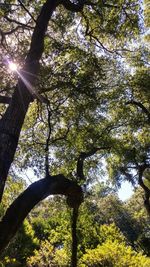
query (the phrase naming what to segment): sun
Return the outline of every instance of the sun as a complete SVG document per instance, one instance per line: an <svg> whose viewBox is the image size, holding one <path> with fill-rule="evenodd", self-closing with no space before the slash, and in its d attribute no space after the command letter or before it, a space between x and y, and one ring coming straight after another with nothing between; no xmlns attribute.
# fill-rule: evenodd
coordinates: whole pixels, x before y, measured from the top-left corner
<svg viewBox="0 0 150 267"><path fill-rule="evenodd" d="M14 62L9 62L9 69L12 71L17 71L17 67L18 68L17 64L13 63Z"/></svg>

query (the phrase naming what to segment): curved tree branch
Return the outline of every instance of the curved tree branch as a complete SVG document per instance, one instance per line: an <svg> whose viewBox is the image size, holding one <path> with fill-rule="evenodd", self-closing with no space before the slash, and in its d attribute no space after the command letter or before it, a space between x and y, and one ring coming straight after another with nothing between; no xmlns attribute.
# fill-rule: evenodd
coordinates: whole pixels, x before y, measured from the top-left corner
<svg viewBox="0 0 150 267"><path fill-rule="evenodd" d="M93 147L90 151L86 152L81 152L78 158L77 163L77 168L76 173L77 171L77 177L81 180L85 180L84 172L83 170L84 160L89 157L94 155L97 151L106 149L110 149L110 147Z"/></svg>
<svg viewBox="0 0 150 267"><path fill-rule="evenodd" d="M45 178L33 183L21 194L19 196L11 205L6 212L0 224L0 251L2 251L7 245L11 239L15 234L21 225L23 221L34 206L42 200L51 195L59 194L67 196L67 202L71 203L71 207L76 207L80 205L83 199L82 191L81 187L74 182L66 178L61 174L53 176L48 176Z"/></svg>

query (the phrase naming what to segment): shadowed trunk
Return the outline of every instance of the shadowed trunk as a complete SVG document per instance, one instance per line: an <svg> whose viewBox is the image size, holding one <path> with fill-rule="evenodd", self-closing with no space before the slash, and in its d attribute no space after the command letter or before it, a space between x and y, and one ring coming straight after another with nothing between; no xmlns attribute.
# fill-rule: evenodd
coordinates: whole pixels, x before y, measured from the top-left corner
<svg viewBox="0 0 150 267"><path fill-rule="evenodd" d="M74 208L73 207L72 222L72 254L71 263L71 267L77 267L77 248L78 244L77 233L77 227L78 211L78 207Z"/></svg>
<svg viewBox="0 0 150 267"><path fill-rule="evenodd" d="M13 161L14 156L18 143L20 133L30 102L32 102L34 98L31 91L27 88L24 82L20 79L19 79L10 103L4 115L0 121L0 201L1 201L5 184L10 166ZM32 36L30 49L26 58L24 67L21 73L28 73L24 77L28 83L32 86L34 86L39 67L39 61L42 55L44 48L44 38L48 23L51 16L53 12L58 4L58 1L52 0L47 0L43 6L40 13L39 17L37 19L36 25Z"/></svg>
<svg viewBox="0 0 150 267"><path fill-rule="evenodd" d="M84 1L78 1L75 3L69 0L47 0L43 5L40 13L36 21L36 24L32 36L30 48L25 60L23 69L18 72L18 82L15 88L12 96L10 100L3 97L2 101L9 104L8 108L0 121L0 201L1 201L7 176L15 154L21 130L29 106L35 97L42 99L37 94L33 88L39 71L39 61L44 50L44 39L48 24L51 17L57 6L61 4L67 9L73 12L78 12L82 11L84 5ZM49 176L46 178L38 181L29 186L12 204L8 209L0 224L0 251L4 249L15 234L25 218L34 206L40 201L52 194L58 194L67 195L67 201L71 207L76 208L80 205L83 199L82 190L76 183L66 179L63 175Z"/></svg>
<svg viewBox="0 0 150 267"><path fill-rule="evenodd" d="M150 189L144 184L143 180L143 176L145 169L146 171L147 166L145 163L144 165L139 167L139 185L143 188L145 196L144 201L144 205L146 209L149 216L150 216Z"/></svg>

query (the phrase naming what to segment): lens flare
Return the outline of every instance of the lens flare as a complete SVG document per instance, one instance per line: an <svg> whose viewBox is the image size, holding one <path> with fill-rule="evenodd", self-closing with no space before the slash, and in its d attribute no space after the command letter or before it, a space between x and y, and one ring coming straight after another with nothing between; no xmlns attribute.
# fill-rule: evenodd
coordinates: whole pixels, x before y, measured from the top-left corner
<svg viewBox="0 0 150 267"><path fill-rule="evenodd" d="M12 71L17 71L17 67L18 68L17 64L13 63L14 62L9 62L9 69Z"/></svg>

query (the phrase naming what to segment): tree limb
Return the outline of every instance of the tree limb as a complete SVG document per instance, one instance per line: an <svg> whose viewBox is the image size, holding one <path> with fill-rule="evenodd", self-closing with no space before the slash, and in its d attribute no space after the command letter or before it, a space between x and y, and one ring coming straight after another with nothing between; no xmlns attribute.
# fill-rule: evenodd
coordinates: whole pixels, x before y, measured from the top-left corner
<svg viewBox="0 0 150 267"><path fill-rule="evenodd" d="M23 1L18 0L18 1L23 8L29 15L36 24L36 21L32 15L22 2Z"/></svg>
<svg viewBox="0 0 150 267"><path fill-rule="evenodd" d="M11 97L4 96L0 95L0 103L3 104L9 104L11 100Z"/></svg>
<svg viewBox="0 0 150 267"><path fill-rule="evenodd" d="M93 3L89 0L90 1L86 0L80 0L76 1L79 3L73 3L72 1L68 0L61 0L60 4L61 3L67 10L74 12L81 12L83 9L84 5L89 5L91 6L96 4Z"/></svg>
<svg viewBox="0 0 150 267"><path fill-rule="evenodd" d="M139 173L139 181L138 181L140 186L143 188L145 194L144 205L147 211L147 212L149 215L150 217L150 189L144 184L143 179L143 174L147 167L150 167L146 165L148 164L145 164L141 166L140 165L138 169Z"/></svg>
<svg viewBox="0 0 150 267"><path fill-rule="evenodd" d="M30 29L34 29L34 27L30 26L27 24L25 24L21 22L11 18L6 15L3 17L8 21L19 25L23 27L24 28Z"/></svg>
<svg viewBox="0 0 150 267"><path fill-rule="evenodd" d="M72 232L72 252L71 263L71 267L77 267L77 248L78 244L77 233L77 228L78 212L78 207L76 208L74 208L72 212L72 226L71 224Z"/></svg>
<svg viewBox="0 0 150 267"><path fill-rule="evenodd" d="M84 160L89 157L95 154L97 151L105 149L110 149L110 147L95 147L90 150L91 151L85 152L81 152L78 158L77 163L77 177L81 180L85 180L84 172L83 170Z"/></svg>
<svg viewBox="0 0 150 267"><path fill-rule="evenodd" d="M134 105L140 108L141 108L142 112L146 114L147 117L149 122L150 122L150 113L146 107L140 102L132 100L127 102L126 101L126 105L130 105L128 104Z"/></svg>
<svg viewBox="0 0 150 267"><path fill-rule="evenodd" d="M59 194L67 196L67 201L72 202L72 207L76 207L80 205L83 199L82 191L81 187L74 182L66 178L61 174L53 176L49 176L45 178L35 182L28 187L11 205L6 212L0 224L0 252L4 249L15 234L21 225L23 221L34 206L42 200L51 195Z"/></svg>

